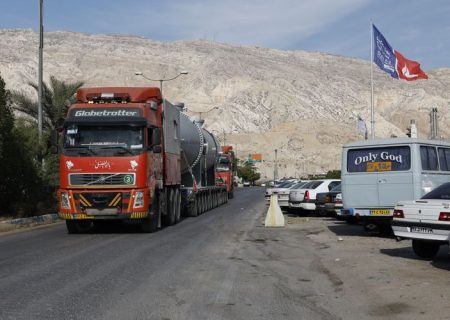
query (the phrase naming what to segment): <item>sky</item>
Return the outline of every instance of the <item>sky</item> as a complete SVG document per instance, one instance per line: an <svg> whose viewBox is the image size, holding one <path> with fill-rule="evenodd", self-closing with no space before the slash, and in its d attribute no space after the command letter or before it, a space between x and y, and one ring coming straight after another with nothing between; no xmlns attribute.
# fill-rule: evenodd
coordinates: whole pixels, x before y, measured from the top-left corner
<svg viewBox="0 0 450 320"><path fill-rule="evenodd" d="M231 44L291 50L315 51L370 60L370 20L374 23L385 37L392 47L409 59L419 61L424 71L442 67L450 67L450 0L444 0L221 0L76 0L44 0L44 31L68 31L95 34L121 34L142 36L151 40L166 41L203 39ZM39 0L0 0L0 29L25 28L39 31Z"/></svg>

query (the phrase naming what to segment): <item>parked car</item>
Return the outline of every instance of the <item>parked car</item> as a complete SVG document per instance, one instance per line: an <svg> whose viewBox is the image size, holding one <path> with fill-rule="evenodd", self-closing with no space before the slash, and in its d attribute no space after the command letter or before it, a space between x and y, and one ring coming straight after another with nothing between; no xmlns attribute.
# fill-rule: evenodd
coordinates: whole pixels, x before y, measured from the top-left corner
<svg viewBox="0 0 450 320"><path fill-rule="evenodd" d="M308 182L309 181L296 181L298 182L292 184L290 187L286 188L282 188L277 191L278 195L278 202L279 206L283 209L288 209L289 207L289 195L291 191L291 190L300 188Z"/></svg>
<svg viewBox="0 0 450 320"><path fill-rule="evenodd" d="M392 224L393 231L398 240L407 239L412 239L412 249L418 257L425 259L432 259L437 253L441 245L448 245L450 237L450 183L445 183L423 196L420 200L410 201L399 201L395 207Z"/></svg>
<svg viewBox="0 0 450 320"><path fill-rule="evenodd" d="M319 213L329 215L336 216L338 212L342 207L342 201L341 184L337 184L334 188L327 192L317 193L315 202L316 206L316 210Z"/></svg>
<svg viewBox="0 0 450 320"><path fill-rule="evenodd" d="M340 184L340 180L330 179L324 179L322 180L313 180L301 187L301 189L293 190L290 192L289 199L289 208L292 210L300 210L315 211L316 209L315 202L317 193L329 191L337 185Z"/></svg>
<svg viewBox="0 0 450 320"><path fill-rule="evenodd" d="M243 187L250 187L251 185L252 184L248 181L244 181L243 183Z"/></svg>
<svg viewBox="0 0 450 320"><path fill-rule="evenodd" d="M283 182L275 186L276 187L266 189L265 196L266 205L270 205L270 198L273 193L278 193L287 190L293 186L298 182L296 181L289 181L287 182ZM279 196L278 199L279 201Z"/></svg>

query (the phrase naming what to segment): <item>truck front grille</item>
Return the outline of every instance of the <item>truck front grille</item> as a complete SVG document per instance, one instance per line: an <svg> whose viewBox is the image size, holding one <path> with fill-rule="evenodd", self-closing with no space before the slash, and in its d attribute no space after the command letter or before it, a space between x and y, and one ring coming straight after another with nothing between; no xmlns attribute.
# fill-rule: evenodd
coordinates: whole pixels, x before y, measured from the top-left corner
<svg viewBox="0 0 450 320"><path fill-rule="evenodd" d="M130 186L135 184L135 173L111 173L109 174L69 174L69 184L72 186L119 186L130 185Z"/></svg>

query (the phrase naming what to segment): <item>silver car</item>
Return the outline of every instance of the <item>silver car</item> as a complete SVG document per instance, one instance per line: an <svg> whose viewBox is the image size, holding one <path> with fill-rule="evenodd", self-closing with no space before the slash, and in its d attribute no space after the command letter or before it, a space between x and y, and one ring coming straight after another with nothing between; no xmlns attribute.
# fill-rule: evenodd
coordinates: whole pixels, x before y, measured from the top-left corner
<svg viewBox="0 0 450 320"><path fill-rule="evenodd" d="M286 206L287 208L288 204L289 192L290 188L297 184L297 181L290 181L286 182L283 182L279 184L272 188L268 188L266 191L265 195L266 205L270 205L270 201L271 195L276 193L278 196L278 200L280 207ZM281 193L284 197L284 194L287 190L287 198L285 199L280 197Z"/></svg>

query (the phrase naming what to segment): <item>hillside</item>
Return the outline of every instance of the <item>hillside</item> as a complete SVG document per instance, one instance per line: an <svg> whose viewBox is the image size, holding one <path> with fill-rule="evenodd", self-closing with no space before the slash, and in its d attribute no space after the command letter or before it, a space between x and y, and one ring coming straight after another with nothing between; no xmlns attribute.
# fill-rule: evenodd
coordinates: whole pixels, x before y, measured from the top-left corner
<svg viewBox="0 0 450 320"><path fill-rule="evenodd" d="M226 142L236 146L239 158L251 153L262 153L265 161L260 167L263 177L273 178L273 165L274 149L278 149L279 176L326 172L340 167L340 148L343 143L357 140L356 121L358 115L362 116L370 128L370 65L368 61L314 52L288 51L214 43L202 40L194 41L158 42L135 36L95 35L64 32L45 33L44 58L44 81L51 75L67 81L85 81L87 86L128 86L159 85L134 75L134 71L141 71L150 78L172 77L185 69L190 74L164 84L163 92L170 101L183 101L192 115L207 111L214 107L218 108L202 114L208 128L223 138L225 132ZM402 136L411 119L416 119L420 138L429 137L429 113L432 107L438 107L440 122L440 134L445 138L449 138L450 130L445 124L449 121L450 93L450 68L427 71L430 79L426 81L407 82L392 79L386 74L375 68L376 137ZM34 95L27 81L37 81L38 35L30 30L0 30L0 71L10 89L19 89Z"/></svg>

